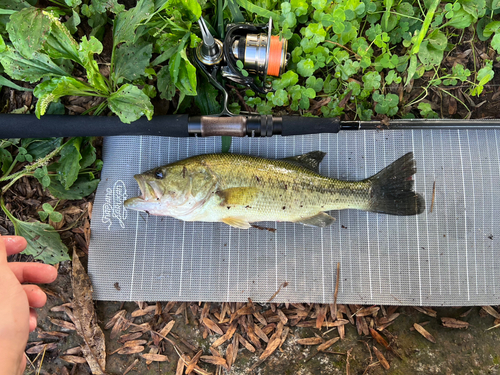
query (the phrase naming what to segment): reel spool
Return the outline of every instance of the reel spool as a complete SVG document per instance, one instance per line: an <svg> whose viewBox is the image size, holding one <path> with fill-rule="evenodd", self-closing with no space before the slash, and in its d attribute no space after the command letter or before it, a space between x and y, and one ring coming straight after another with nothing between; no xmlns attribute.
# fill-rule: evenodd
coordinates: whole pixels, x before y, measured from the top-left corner
<svg viewBox="0 0 500 375"><path fill-rule="evenodd" d="M279 76L284 72L289 56L287 52L287 40L278 36L271 35L272 27L272 18L267 25L257 25L245 23L233 24L228 25L224 42L213 37L202 18L198 20L202 35L203 42L195 49L194 59L197 64L219 90L226 91L218 81L216 76L219 69L223 77L251 88L255 91L265 94L273 89L265 86L267 76ZM242 71L237 65L237 61L242 61L243 69L250 74L244 75ZM264 86L257 85L255 79L259 76Z"/></svg>

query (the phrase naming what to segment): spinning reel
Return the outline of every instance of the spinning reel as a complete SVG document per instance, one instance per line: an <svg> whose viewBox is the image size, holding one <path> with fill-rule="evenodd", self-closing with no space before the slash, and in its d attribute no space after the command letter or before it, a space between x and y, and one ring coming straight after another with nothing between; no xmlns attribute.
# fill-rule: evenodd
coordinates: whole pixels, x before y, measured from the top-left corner
<svg viewBox="0 0 500 375"><path fill-rule="evenodd" d="M221 76L239 84L246 86L259 93L266 93L273 90L266 83L267 76L280 76L285 69L289 55L287 51L287 40L278 36L271 35L272 27L272 18L267 25L257 25L245 23L231 24L227 26L226 35L223 42L213 37L204 21L201 17L198 21L202 34L202 42L193 53L193 60L208 78L211 83L223 93L223 111L217 116L234 116L227 108L228 93L216 77L220 71ZM256 80L259 76L262 86L258 85Z"/></svg>

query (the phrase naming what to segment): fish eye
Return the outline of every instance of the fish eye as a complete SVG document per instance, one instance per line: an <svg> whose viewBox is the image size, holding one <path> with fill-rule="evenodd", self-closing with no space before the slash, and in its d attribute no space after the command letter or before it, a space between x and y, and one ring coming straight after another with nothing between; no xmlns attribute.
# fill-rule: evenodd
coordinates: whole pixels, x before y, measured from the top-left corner
<svg viewBox="0 0 500 375"><path fill-rule="evenodd" d="M154 173L156 179L163 179L164 177L163 173L161 169L157 169Z"/></svg>

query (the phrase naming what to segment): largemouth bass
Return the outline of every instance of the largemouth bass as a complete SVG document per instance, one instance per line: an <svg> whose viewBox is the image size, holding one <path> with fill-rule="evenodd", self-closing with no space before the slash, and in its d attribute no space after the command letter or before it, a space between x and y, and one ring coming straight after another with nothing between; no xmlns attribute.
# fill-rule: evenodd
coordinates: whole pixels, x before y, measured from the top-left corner
<svg viewBox="0 0 500 375"><path fill-rule="evenodd" d="M394 215L416 215L423 212L425 205L423 197L413 191L412 175L416 173L416 163L411 152L403 156L370 178L359 181L344 181L330 178L319 174L319 165L326 153L316 151L286 159L272 160L254 156L231 154L210 154L195 156L133 176L139 184L142 195L127 200L123 203L127 209L142 211L152 215L164 215L187 221L222 222L237 228L246 229L251 227L250 223L262 221L285 221L325 228L336 220L325 212L331 210L356 209Z"/></svg>

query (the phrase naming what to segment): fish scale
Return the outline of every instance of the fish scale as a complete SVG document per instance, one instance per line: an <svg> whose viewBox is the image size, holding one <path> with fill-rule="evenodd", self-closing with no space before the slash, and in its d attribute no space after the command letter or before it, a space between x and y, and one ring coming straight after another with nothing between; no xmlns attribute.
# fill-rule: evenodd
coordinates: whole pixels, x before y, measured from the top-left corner
<svg viewBox="0 0 500 375"><path fill-rule="evenodd" d="M227 154L211 154L194 156L135 176L144 195L127 200L124 204L127 208L144 211L154 215L165 215L188 221L222 222L243 229L250 228L250 223L262 221L284 221L299 222L307 225L323 227L331 224L335 220L324 212L350 208L397 215L413 215L421 213L425 206L423 198L413 191L412 175L417 171L412 153L406 154L372 177L359 181L346 181L330 178L319 174L318 166L325 154L318 151L286 159L272 160L249 155Z"/></svg>

